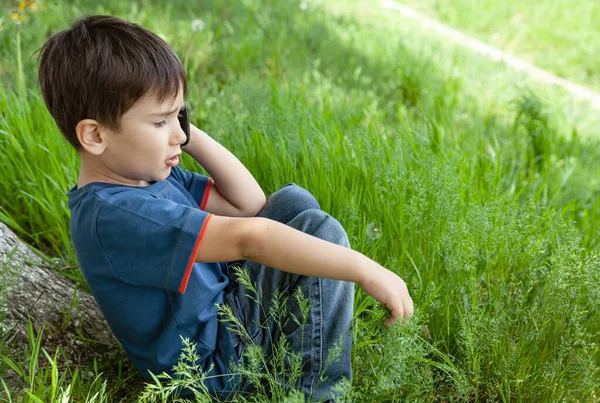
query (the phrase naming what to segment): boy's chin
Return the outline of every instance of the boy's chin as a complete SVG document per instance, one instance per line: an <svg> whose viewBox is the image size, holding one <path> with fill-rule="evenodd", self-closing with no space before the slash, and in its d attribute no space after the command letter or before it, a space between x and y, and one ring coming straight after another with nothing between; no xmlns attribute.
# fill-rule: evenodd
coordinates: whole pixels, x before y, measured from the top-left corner
<svg viewBox="0 0 600 403"><path fill-rule="evenodd" d="M168 167L165 171L158 174L153 178L153 181L156 182L162 181L168 178L171 173L172 168L170 167Z"/></svg>
<svg viewBox="0 0 600 403"><path fill-rule="evenodd" d="M166 179L167 179L171 172L171 168L170 168L165 172L157 173L157 174L149 176L143 179L141 179L142 182L146 182L147 184L151 184L162 181Z"/></svg>

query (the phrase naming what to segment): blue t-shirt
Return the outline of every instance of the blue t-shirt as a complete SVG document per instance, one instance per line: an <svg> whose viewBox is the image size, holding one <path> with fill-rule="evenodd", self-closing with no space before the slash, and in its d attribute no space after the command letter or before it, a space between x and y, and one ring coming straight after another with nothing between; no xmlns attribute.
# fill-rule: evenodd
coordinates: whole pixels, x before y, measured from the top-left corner
<svg viewBox="0 0 600 403"><path fill-rule="evenodd" d="M123 346L132 362L143 376L149 376L148 369L155 374L163 372L172 373L172 366L177 363L182 347L182 336L196 342L201 366L205 372L214 364L213 374L227 373L226 365L234 355L231 335L217 319L217 304L221 304L228 281L225 262L199 263L194 260L206 227L213 214L203 211L210 189L212 178L175 167L168 178L146 187L135 187L98 182L90 183L80 188L74 187L67 193L71 215L71 236L83 276L114 334ZM227 390L227 377L213 377L207 382L210 389Z"/></svg>

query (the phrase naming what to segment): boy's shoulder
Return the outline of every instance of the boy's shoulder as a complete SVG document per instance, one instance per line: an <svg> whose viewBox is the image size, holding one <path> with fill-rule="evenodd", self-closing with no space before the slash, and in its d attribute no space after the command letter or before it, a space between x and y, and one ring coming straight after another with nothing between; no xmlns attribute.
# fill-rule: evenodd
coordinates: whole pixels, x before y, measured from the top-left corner
<svg viewBox="0 0 600 403"><path fill-rule="evenodd" d="M95 213L100 210L110 210L116 208L131 208L138 209L146 203L157 198L160 193L160 188L164 189L169 184L165 182L158 185L156 183L144 188L118 185L114 184L98 182L90 183L80 188L74 187L67 192L68 200L68 206L72 214L76 213L81 214L86 214Z"/></svg>
<svg viewBox="0 0 600 403"><path fill-rule="evenodd" d="M194 176L197 175L181 169L174 169L169 177L162 181L156 182L148 186L140 187L122 185L103 182L93 182L79 188L76 185L67 192L70 210L85 207L99 203L106 207L111 206L117 207L149 202L158 199L166 199L181 204L193 206L194 199L187 189L194 181Z"/></svg>

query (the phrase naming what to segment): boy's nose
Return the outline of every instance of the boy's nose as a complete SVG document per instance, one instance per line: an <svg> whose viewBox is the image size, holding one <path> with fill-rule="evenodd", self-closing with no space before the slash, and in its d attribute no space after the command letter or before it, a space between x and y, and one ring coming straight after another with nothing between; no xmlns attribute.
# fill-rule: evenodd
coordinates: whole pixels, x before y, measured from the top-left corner
<svg viewBox="0 0 600 403"><path fill-rule="evenodd" d="M187 138L186 134L183 129L179 124L172 135L172 141L176 144L182 144L186 142Z"/></svg>

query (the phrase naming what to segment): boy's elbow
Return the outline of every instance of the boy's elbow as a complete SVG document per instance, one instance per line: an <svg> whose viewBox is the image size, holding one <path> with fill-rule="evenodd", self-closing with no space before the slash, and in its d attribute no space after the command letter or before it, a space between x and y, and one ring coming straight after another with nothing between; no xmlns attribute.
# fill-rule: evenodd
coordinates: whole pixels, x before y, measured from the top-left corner
<svg viewBox="0 0 600 403"><path fill-rule="evenodd" d="M256 216L265 206L267 202L266 197L263 192L260 197L257 200L254 206L253 211L253 216Z"/></svg>
<svg viewBox="0 0 600 403"><path fill-rule="evenodd" d="M243 217L254 217L265 207L266 203L266 197L263 196L263 197L259 199L255 202L248 206L244 209L240 209L240 216Z"/></svg>

